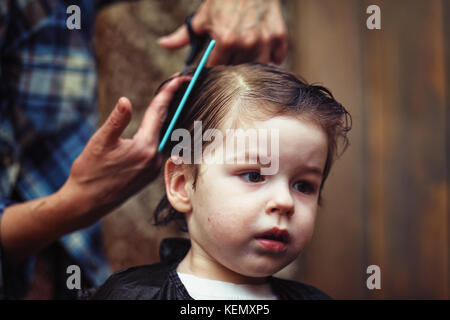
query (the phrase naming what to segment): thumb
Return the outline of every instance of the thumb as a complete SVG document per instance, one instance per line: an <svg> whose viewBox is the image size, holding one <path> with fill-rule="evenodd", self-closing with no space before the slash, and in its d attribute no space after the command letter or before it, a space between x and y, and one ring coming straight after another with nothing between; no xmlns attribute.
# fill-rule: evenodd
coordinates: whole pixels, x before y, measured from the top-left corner
<svg viewBox="0 0 450 320"><path fill-rule="evenodd" d="M171 35L164 36L158 39L158 44L162 47L166 49L179 49L185 46L190 43L189 32L188 34L187 26L183 24L184 25L180 26L177 30L170 34Z"/></svg>
<svg viewBox="0 0 450 320"><path fill-rule="evenodd" d="M102 126L97 132L97 138L99 142L106 146L115 144L122 134L125 129L128 125L131 119L132 111L132 107L130 102L127 98L123 97L118 100L118 101L115 107L104 124Z"/></svg>

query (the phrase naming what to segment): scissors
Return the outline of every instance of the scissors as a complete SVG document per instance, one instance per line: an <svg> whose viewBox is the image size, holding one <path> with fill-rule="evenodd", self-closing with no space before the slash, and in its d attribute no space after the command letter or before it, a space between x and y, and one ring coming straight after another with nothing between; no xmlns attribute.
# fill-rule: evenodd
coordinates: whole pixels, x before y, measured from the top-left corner
<svg viewBox="0 0 450 320"><path fill-rule="evenodd" d="M189 66L192 65L202 51L211 40L210 36L208 34L200 35L194 32L192 28L192 20L196 13L191 13L185 20L189 35L191 48L187 58L182 72L186 71Z"/></svg>

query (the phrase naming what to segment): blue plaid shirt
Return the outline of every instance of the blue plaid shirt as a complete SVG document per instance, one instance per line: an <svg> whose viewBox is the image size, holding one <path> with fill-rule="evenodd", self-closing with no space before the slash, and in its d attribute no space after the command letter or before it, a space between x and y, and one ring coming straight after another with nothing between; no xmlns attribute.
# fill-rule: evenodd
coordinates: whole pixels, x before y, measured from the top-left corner
<svg viewBox="0 0 450 320"><path fill-rule="evenodd" d="M84 0L74 1L52 0L0 0L0 180L0 217L4 209L12 202L32 200L52 194L60 188L68 177L72 164L96 129L96 91L97 79L92 40L94 29L95 12L100 8L100 1ZM59 240L61 244L82 269L85 276L96 286L104 282L110 272L103 250L100 222L88 228L68 235ZM68 30L66 20L70 15L66 11L70 4L77 4L81 10L81 29ZM31 258L21 280L24 288L30 279L33 262ZM0 296L4 285L13 280L6 274L0 276Z"/></svg>

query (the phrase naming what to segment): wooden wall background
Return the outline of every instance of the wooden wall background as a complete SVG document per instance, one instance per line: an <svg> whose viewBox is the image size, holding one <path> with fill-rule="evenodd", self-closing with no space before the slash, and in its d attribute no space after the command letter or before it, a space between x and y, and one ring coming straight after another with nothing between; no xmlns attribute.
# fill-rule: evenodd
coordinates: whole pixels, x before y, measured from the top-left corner
<svg viewBox="0 0 450 320"><path fill-rule="evenodd" d="M449 174L450 38L450 0L399 0L393 1L369 0L285 0L285 10L290 39L289 57L284 65L311 82L318 82L331 89L336 97L353 115L353 128L350 134L351 145L334 167L325 187L325 204L320 210L313 241L295 264L282 271L280 275L313 284L338 299L450 299ZM175 29L188 13L195 9L200 2L145 0L137 3L114 5L104 10L97 19L96 42L100 74L99 101L102 122L121 95L130 97L136 111L127 136L136 130L143 112L160 82L181 68L187 50L169 54L156 45L156 38ZM162 237L179 235L174 228L155 229L151 223L151 214L163 191L162 178L150 186L115 212L104 219L105 238L108 255L115 270L132 265L158 262L157 248ZM381 7L381 30L367 30L366 25L366 7L375 3ZM367 267L373 264L381 267L381 290L367 290Z"/></svg>

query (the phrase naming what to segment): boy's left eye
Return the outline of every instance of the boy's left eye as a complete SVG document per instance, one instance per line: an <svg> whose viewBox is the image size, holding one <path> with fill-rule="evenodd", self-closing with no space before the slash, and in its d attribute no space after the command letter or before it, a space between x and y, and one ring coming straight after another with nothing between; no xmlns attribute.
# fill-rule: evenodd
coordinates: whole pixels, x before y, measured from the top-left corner
<svg viewBox="0 0 450 320"><path fill-rule="evenodd" d="M294 188L298 190L300 192L306 194L313 194L316 192L316 188L312 183L305 181L298 181L298 182L294 184Z"/></svg>
<svg viewBox="0 0 450 320"><path fill-rule="evenodd" d="M257 171L253 171L249 172L246 172L239 175L244 178L246 181L250 182L255 183L259 182L264 181L264 177Z"/></svg>

